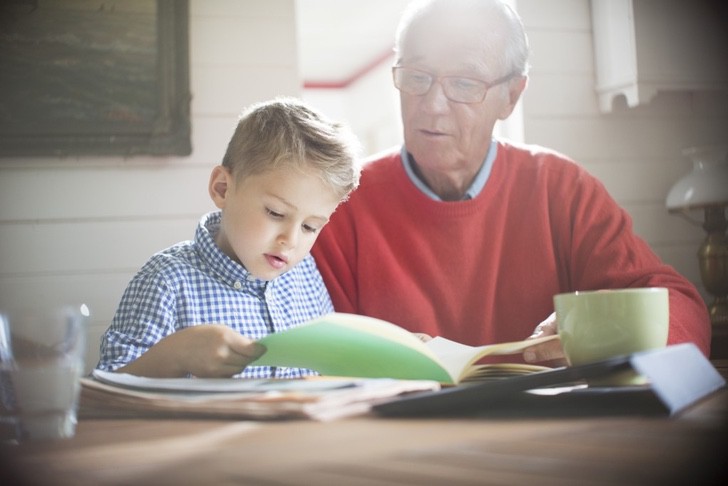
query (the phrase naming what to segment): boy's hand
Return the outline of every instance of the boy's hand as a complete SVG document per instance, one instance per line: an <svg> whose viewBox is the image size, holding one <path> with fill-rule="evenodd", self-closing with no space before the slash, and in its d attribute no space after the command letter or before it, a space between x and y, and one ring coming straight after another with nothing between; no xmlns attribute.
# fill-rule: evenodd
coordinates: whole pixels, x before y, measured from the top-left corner
<svg viewBox="0 0 728 486"><path fill-rule="evenodd" d="M265 348L228 327L223 325L200 325L184 329L171 335L167 339L174 338L172 351L176 356L176 360L183 366L184 372L199 377L228 377L240 372L247 365L265 352Z"/></svg>
<svg viewBox="0 0 728 486"><path fill-rule="evenodd" d="M228 377L238 373L246 366L264 353L265 347L224 325L206 324L183 329L165 337L135 361L116 371L151 377L181 377L191 374L198 377Z"/></svg>

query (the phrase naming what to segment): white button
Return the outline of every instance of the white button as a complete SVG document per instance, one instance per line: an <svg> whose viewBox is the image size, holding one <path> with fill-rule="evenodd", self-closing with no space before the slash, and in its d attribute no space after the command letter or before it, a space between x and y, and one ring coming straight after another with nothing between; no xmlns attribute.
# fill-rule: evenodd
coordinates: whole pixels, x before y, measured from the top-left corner
<svg viewBox="0 0 728 486"><path fill-rule="evenodd" d="M242 285L240 281L235 281L233 287L235 288L233 289L240 290L242 287Z"/></svg>

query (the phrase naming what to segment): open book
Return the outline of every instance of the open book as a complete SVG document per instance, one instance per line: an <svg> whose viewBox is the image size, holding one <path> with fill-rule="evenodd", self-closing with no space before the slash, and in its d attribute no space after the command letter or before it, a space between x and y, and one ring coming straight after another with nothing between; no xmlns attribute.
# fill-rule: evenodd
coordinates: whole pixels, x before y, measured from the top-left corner
<svg viewBox="0 0 728 486"><path fill-rule="evenodd" d="M384 320L358 315L342 313L332 313L286 331L269 335L259 341L268 351L251 365L263 365L296 367L312 369L324 375L374 378L383 377L410 380L431 380L446 384L456 384L466 380L504 372L511 374L548 370L549 368L521 364L499 365L474 365L477 361L486 356L516 354L533 345L559 338L555 335L537 339L473 347L438 337L425 343L408 331Z"/></svg>

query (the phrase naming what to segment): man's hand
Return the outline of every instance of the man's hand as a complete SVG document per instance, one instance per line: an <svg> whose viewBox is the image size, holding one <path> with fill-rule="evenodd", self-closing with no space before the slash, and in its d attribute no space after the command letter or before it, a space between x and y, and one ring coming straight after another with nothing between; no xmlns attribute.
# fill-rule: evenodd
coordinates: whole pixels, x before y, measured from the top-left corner
<svg viewBox="0 0 728 486"><path fill-rule="evenodd" d="M429 335L424 333L412 333L413 335L423 342L427 342L431 340L433 338Z"/></svg>
<svg viewBox="0 0 728 486"><path fill-rule="evenodd" d="M524 360L529 363L535 363L547 361L553 361L553 366L563 366L568 364L561 346L560 340L557 339L527 348L523 354ZM552 313L536 327L533 333L528 339L532 339L557 334L558 332L555 313Z"/></svg>
<svg viewBox="0 0 728 486"><path fill-rule="evenodd" d="M181 377L191 374L198 377L228 377L238 373L246 366L264 353L265 347L241 335L236 331L224 325L208 324L185 328L166 337L153 346L143 355L133 362L116 371L151 377Z"/></svg>

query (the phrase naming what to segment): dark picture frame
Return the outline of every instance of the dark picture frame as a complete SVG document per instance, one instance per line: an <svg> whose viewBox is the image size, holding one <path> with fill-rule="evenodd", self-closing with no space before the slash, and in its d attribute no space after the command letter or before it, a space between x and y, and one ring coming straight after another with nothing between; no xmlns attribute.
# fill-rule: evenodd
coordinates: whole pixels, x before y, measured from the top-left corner
<svg viewBox="0 0 728 486"><path fill-rule="evenodd" d="M131 155L187 155L191 153L189 62L189 6L187 0L47 0L0 0L0 157L17 156Z"/></svg>

